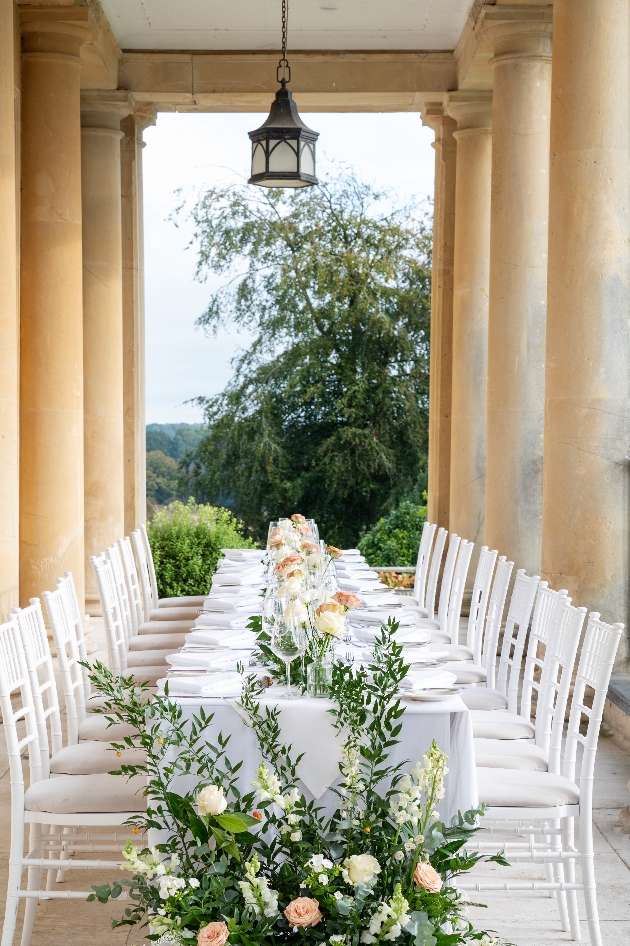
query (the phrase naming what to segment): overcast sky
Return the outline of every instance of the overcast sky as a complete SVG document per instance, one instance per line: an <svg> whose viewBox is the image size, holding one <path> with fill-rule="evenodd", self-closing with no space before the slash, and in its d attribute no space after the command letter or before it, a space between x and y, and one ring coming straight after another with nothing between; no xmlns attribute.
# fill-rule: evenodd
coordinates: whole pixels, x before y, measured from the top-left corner
<svg viewBox="0 0 630 946"><path fill-rule="evenodd" d="M221 332L217 338L208 338L193 324L207 304L212 285L194 282L195 250L187 247L192 230L183 218L177 227L168 218L180 200L175 193L179 188L185 197L206 186L249 177L250 143L246 133L262 124L261 114L161 114L156 125L145 130L144 182L146 302L146 423L196 422L202 420L200 409L184 401L199 395L220 393L231 376L230 360L239 347L247 342L234 331ZM318 176L325 177L331 159L351 164L364 181L394 188L402 199L432 196L434 170L433 131L422 126L419 113L349 114L304 114L306 123L321 134L318 143Z"/></svg>

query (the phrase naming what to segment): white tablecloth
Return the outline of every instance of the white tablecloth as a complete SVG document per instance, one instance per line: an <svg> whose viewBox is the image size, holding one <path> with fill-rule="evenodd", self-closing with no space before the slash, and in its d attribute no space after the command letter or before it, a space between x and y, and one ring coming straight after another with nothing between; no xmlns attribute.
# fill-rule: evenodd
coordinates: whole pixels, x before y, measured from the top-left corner
<svg viewBox="0 0 630 946"><path fill-rule="evenodd" d="M472 726L469 711L458 696L447 701L432 703L406 701L399 744L392 750L391 763L408 761L408 770L419 761L435 739L439 747L449 758L445 797L440 806L441 817L448 820L460 810L464 811L476 807L478 800ZM281 706L280 724L284 743L292 744L294 758L304 752L304 757L298 768L302 788L307 799L318 799L329 812L333 810L337 798L328 789L338 781L341 739L334 732L331 715L327 711L333 704L325 700L302 699L290 701L270 697L260 702ZM228 755L232 762L243 761L238 787L242 794L251 790L250 784L261 758L254 732L242 721L234 700L203 698L176 698L182 707L185 720L191 718L203 704L205 712L214 714L208 729L208 742L215 742L218 732L230 737ZM173 785L176 791L191 790L195 781L186 779L188 784Z"/></svg>

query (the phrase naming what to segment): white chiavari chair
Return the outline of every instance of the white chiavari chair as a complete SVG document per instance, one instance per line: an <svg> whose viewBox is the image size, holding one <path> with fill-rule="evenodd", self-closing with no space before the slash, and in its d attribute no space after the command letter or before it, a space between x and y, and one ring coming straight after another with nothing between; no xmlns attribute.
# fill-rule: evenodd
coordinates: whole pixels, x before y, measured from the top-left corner
<svg viewBox="0 0 630 946"><path fill-rule="evenodd" d="M440 572L446 540L448 533L446 529L441 527L437 531L430 555L428 566L428 573L424 603L423 607L419 605L411 598L410 609L417 610L420 615L431 620L435 619L435 602Z"/></svg>
<svg viewBox="0 0 630 946"><path fill-rule="evenodd" d="M178 633L184 634L190 631L198 615L198 609L168 608L145 611L146 600L143 596L141 584L130 538L126 537L117 542L126 583L132 622L137 627L137 635L165 633L169 634ZM160 610L159 617L154 617Z"/></svg>
<svg viewBox="0 0 630 946"><path fill-rule="evenodd" d="M142 551L138 553L136 544L133 545L138 557L138 564L140 568L140 555L144 556L149 575L153 608L192 608L196 609L203 608L207 595L193 595L159 598L157 582L153 556L146 527L143 523L136 532Z"/></svg>
<svg viewBox="0 0 630 946"><path fill-rule="evenodd" d="M437 530L437 525L425 521L423 528L417 559L412 600L417 606L419 611L425 610L425 603L429 566L431 558L431 550L435 534Z"/></svg>

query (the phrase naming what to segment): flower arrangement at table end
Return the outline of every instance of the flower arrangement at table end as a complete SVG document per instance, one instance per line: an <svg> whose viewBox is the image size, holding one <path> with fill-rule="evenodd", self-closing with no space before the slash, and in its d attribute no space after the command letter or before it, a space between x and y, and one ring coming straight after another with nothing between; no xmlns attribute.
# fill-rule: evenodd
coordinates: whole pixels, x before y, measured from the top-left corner
<svg viewBox="0 0 630 946"><path fill-rule="evenodd" d="M335 664L332 690L334 727L345 735L335 811L330 818L298 790L297 760L281 741L278 708L267 706L262 711L254 678L247 678L239 705L257 737L262 757L250 792L242 795L237 785L241 762L231 763L227 751L229 740L219 733L214 744L209 743L207 729L212 717L203 710L183 727L181 707L164 696L151 699L129 679L114 678L101 664L92 673L93 684L106 696L101 712L114 722L130 722L139 732L113 748L141 745L148 753L145 767L122 766L117 774L148 774L149 809L131 819L135 831L151 828L169 831L168 841L140 851L127 842L124 869L133 871L133 878L94 887L92 898L106 903L127 889L132 903L111 926L150 924L149 940L201 946L269 946L275 941L354 946L396 942L403 946L455 946L469 942L498 943L489 933L475 930L464 914L467 902L451 881L483 859L507 865L502 855L485 856L461 850L477 829L478 809L459 814L446 826L436 811L443 794L447 759L435 743L410 773L388 763L389 752L398 742L404 710L396 694L407 669L393 635L397 626L383 627L373 664L365 669ZM184 774L198 778L194 790L183 795L174 790L173 781Z"/></svg>

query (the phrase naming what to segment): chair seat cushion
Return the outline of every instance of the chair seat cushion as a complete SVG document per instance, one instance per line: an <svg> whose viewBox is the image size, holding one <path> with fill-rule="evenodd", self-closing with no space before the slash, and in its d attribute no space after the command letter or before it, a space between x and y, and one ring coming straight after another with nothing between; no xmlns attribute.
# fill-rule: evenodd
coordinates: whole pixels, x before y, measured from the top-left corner
<svg viewBox="0 0 630 946"><path fill-rule="evenodd" d="M140 650L131 652L127 654L127 662L129 669L135 670L147 666L159 666L166 663L166 657L172 654L174 650L167 648L162 649Z"/></svg>
<svg viewBox="0 0 630 946"><path fill-rule="evenodd" d="M498 740L525 739L533 739L535 734L534 725L523 717L502 710L486 711L473 710L470 715L472 720L474 738L486 738Z"/></svg>
<svg viewBox="0 0 630 946"><path fill-rule="evenodd" d="M140 749L123 749L119 757L107 742L95 741L93 742L83 742L78 745L64 747L51 758L50 763L51 774L58 775L76 775L105 774L117 769L122 765L143 765L146 761L146 753Z"/></svg>
<svg viewBox="0 0 630 946"><path fill-rule="evenodd" d="M470 710L484 710L489 711L507 709L508 702L506 697L499 691L495 689L484 687L472 687L470 688L464 688L460 690L461 699Z"/></svg>
<svg viewBox="0 0 630 946"><path fill-rule="evenodd" d="M474 739L476 763L478 767L489 768L503 768L538 771L548 771L548 753L534 743L520 740L512 740Z"/></svg>
<svg viewBox="0 0 630 946"><path fill-rule="evenodd" d="M186 638L186 634L147 634L135 636L129 640L129 652L133 652L169 648L171 653L184 645Z"/></svg>
<svg viewBox="0 0 630 946"><path fill-rule="evenodd" d="M207 595L201 595L197 596L185 596L165 598L159 599L158 605L158 609L167 608L179 608L183 607L199 609L203 608Z"/></svg>
<svg viewBox="0 0 630 946"><path fill-rule="evenodd" d="M571 780L566 777L545 772L500 768L477 768L477 776L479 799L480 803L493 807L508 808L545 808L566 805L574 805L579 803L579 789Z"/></svg>
<svg viewBox="0 0 630 946"><path fill-rule="evenodd" d="M107 697L94 693L86 700L86 711L90 713L94 712L98 708L102 708L105 704L108 699Z"/></svg>
<svg viewBox="0 0 630 946"><path fill-rule="evenodd" d="M442 664L444 669L456 674L457 677L456 684L469 684L485 682L487 675L485 668L467 661L449 661Z"/></svg>
<svg viewBox="0 0 630 946"><path fill-rule="evenodd" d="M52 813L56 814L130 812L146 810L147 800L143 793L147 783L146 776L136 776L130 779L106 774L62 776L39 781L27 789L25 796L25 810Z"/></svg>
<svg viewBox="0 0 630 946"><path fill-rule="evenodd" d="M437 620L419 616L418 621L418 626L427 629L438 631L440 630L440 622Z"/></svg>
<svg viewBox="0 0 630 946"><path fill-rule="evenodd" d="M138 630L138 636L165 634L185 634L190 632L194 625L195 621L186 619L181 621L151 621L140 624Z"/></svg>
<svg viewBox="0 0 630 946"><path fill-rule="evenodd" d="M449 643L440 643L435 641L432 634L432 640L427 646L428 652L438 652L442 653L446 652L449 660L458 661L465 661L473 659L473 653L471 649L463 645L453 645Z"/></svg>
<svg viewBox="0 0 630 946"><path fill-rule="evenodd" d="M151 610L149 617L151 621L156 621L165 622L190 620L193 624L199 613L200 608L183 607L159 608Z"/></svg>
<svg viewBox="0 0 630 946"><path fill-rule="evenodd" d="M116 723L109 725L107 717L100 714L90 714L78 725L78 733L80 741L90 740L104 743L121 742L127 736L137 736L138 732L132 726L122 723Z"/></svg>
<svg viewBox="0 0 630 946"><path fill-rule="evenodd" d="M144 683L148 683L150 688L155 688L158 680L164 678L166 665L163 663L155 666L145 666L130 668L124 673L124 677L131 677L134 683L139 684Z"/></svg>

